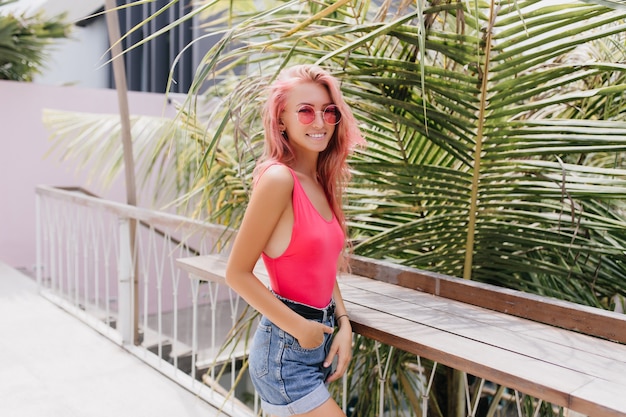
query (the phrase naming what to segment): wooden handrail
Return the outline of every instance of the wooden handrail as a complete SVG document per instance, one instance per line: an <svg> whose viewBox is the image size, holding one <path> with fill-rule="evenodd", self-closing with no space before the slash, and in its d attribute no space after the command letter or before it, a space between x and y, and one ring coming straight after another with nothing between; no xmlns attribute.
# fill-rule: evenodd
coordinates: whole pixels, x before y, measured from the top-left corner
<svg viewBox="0 0 626 417"><path fill-rule="evenodd" d="M408 267L384 261L354 256L351 263L352 272L357 275L366 277L473 305L573 331L626 344L626 315L561 300L554 299L496 286L462 279Z"/></svg>

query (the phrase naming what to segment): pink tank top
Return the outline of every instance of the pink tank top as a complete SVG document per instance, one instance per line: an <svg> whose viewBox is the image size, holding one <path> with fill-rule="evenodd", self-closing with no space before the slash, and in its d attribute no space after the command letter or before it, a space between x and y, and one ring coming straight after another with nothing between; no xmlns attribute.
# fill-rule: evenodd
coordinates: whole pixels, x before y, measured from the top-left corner
<svg viewBox="0 0 626 417"><path fill-rule="evenodd" d="M262 257L269 275L271 287L274 292L282 297L318 308L326 307L331 299L336 278L337 266L337 261L344 244L344 233L337 219L334 214L330 222L323 218L312 204L301 185L294 171L289 168L294 180L292 198L294 221L290 243L284 253L276 258L272 258L263 253Z"/></svg>

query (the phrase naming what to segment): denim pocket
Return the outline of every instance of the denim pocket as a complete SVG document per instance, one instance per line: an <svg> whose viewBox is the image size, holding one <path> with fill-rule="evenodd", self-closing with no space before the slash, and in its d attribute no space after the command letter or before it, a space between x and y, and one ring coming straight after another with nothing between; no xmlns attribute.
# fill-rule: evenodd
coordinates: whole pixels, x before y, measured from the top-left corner
<svg viewBox="0 0 626 417"><path fill-rule="evenodd" d="M291 349L295 351L305 352L311 353L319 351L322 349L328 354L331 339L333 335L325 333L323 341L317 346L312 348L306 348L302 347L297 339L291 335L285 332L287 339L287 344ZM330 317L324 324L333 328L334 328L334 318Z"/></svg>
<svg viewBox="0 0 626 417"><path fill-rule="evenodd" d="M323 348L329 338L327 334L325 334L324 337L323 341L319 345L312 348L303 348L300 344L297 339L293 338L292 337L292 341L290 344L291 348L296 351L305 352L314 352L319 350Z"/></svg>
<svg viewBox="0 0 626 417"><path fill-rule="evenodd" d="M272 326L259 323L250 348L249 361L250 372L253 372L257 377L261 377L265 375L269 372L269 359L270 349L272 330Z"/></svg>
<svg viewBox="0 0 626 417"><path fill-rule="evenodd" d="M289 344L285 350L284 355L284 360L287 362L293 362L312 367L312 369L320 369L325 358L326 357L331 337L329 334L325 334L323 342L317 347L310 349L303 348L296 339L293 339L293 343Z"/></svg>

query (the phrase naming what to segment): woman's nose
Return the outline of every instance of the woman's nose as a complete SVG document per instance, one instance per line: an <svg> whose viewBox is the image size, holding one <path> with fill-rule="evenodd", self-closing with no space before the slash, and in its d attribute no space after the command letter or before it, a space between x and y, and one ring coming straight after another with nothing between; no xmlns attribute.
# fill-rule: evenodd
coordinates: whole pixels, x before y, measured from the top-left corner
<svg viewBox="0 0 626 417"><path fill-rule="evenodd" d="M315 113L315 117L313 122L314 126L321 127L323 127L325 123L324 120L324 112L322 111L316 111Z"/></svg>

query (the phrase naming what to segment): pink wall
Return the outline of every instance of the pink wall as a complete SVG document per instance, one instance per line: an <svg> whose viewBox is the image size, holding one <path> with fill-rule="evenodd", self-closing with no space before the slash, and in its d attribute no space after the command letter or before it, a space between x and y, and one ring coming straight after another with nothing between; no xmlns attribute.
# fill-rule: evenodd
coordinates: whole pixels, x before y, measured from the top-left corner
<svg viewBox="0 0 626 417"><path fill-rule="evenodd" d="M35 187L40 184L56 186L79 186L108 199L125 202L125 193L123 173L108 190L100 184L87 181L87 172L76 172L75 164L66 162L62 164L54 157L43 158L49 148L48 133L42 122L42 110L46 108L79 112L116 114L118 110L117 95L114 90L42 85L0 80L0 260L14 267L32 270L36 263ZM129 97L130 114L163 115L171 116L175 113L172 105L165 105L165 96L158 94L130 92Z"/></svg>

